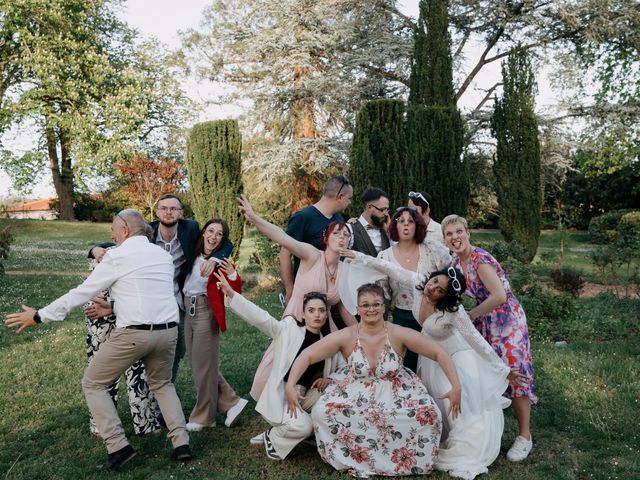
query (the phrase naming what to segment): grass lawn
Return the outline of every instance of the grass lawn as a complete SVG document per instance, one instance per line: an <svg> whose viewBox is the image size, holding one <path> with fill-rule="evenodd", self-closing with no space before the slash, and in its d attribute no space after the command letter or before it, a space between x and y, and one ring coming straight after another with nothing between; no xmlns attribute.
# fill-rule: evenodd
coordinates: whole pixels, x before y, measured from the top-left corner
<svg viewBox="0 0 640 480"><path fill-rule="evenodd" d="M130 439L139 454L120 473L98 474L94 469L107 455L101 440L89 434L87 409L79 383L86 363L84 325L81 313L76 310L66 321L33 328L19 335L0 325L0 353L3 363L0 391L0 479L73 479L84 478L169 479L183 478L248 479L276 478L289 479L348 478L321 461L316 451L305 445L299 446L284 463L267 460L262 447L249 445L248 439L265 428L266 424L252 409L256 404L252 401L240 421L232 430L220 425L191 435L194 460L184 465L170 461L171 446L165 436L134 437L125 394L122 390L119 411ZM611 296L577 300L575 318L557 320L570 323L568 347L562 349L533 337L532 344L540 405L533 410L532 425L535 447L528 461L515 465L503 457L516 433L516 419L507 409L502 454L482 479L640 479L640 437L638 415L640 404L640 300L620 300ZM6 266L8 270L49 270L75 272L87 270L86 253L88 245L109 237L108 225L74 223L25 221L13 223L17 241ZM240 395L247 397L255 369L269 339L232 315L228 320L229 329L222 337L221 371ZM81 276L71 274L61 276L33 275L0 276L0 316L18 310L21 304L42 306L81 282ZM195 396L187 361L183 362L176 386L186 412L194 405ZM275 294L256 290L249 292L254 301L277 316L281 311ZM439 471L429 478L450 478Z"/></svg>

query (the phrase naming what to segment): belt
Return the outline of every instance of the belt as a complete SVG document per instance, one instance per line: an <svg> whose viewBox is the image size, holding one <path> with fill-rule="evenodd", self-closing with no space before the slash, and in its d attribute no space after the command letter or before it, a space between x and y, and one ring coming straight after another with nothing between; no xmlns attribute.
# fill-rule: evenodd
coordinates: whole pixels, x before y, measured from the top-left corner
<svg viewBox="0 0 640 480"><path fill-rule="evenodd" d="M145 330L163 330L173 328L177 326L177 322L168 322L170 323L158 324L148 324L130 325L125 327L126 329Z"/></svg>

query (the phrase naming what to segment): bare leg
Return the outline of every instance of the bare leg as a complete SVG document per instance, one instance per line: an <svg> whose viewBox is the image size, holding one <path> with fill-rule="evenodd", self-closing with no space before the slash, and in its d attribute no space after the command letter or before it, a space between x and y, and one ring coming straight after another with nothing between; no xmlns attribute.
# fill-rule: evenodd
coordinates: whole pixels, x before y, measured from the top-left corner
<svg viewBox="0 0 640 480"><path fill-rule="evenodd" d="M527 439L531 439L530 424L531 403L528 397L518 397L512 399L512 406L519 425L519 435Z"/></svg>

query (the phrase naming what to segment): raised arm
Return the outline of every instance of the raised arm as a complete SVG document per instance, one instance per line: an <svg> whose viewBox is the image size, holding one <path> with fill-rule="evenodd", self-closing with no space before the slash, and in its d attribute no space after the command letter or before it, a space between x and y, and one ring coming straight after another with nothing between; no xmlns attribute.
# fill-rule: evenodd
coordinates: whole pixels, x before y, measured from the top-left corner
<svg viewBox="0 0 640 480"><path fill-rule="evenodd" d="M408 283L415 285L422 281L421 275L416 272L410 271L381 258L372 257L352 250L344 250L340 252L340 254L350 259L354 263L370 267L391 278L399 282Z"/></svg>
<svg viewBox="0 0 640 480"><path fill-rule="evenodd" d="M321 253L313 245L298 241L286 234L283 229L269 222L256 214L246 196L242 195L239 199L239 210L245 217L250 222L263 234L286 249L292 254L304 261L315 261Z"/></svg>

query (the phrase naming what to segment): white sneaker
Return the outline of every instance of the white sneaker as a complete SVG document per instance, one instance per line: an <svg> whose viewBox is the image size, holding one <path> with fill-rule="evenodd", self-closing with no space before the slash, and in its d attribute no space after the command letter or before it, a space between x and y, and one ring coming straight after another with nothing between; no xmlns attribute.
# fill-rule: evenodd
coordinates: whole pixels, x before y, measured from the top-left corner
<svg viewBox="0 0 640 480"><path fill-rule="evenodd" d="M508 459L513 462L518 462L526 459L533 447L532 439L527 439L521 436L517 436L512 446L509 450L506 455Z"/></svg>
<svg viewBox="0 0 640 480"><path fill-rule="evenodd" d="M208 427L214 427L215 423L208 425L206 425L194 422L187 422L186 427L187 431L192 432L197 432L202 430L203 428Z"/></svg>
<svg viewBox="0 0 640 480"><path fill-rule="evenodd" d="M251 438L250 440L250 444L255 445L262 445L264 442L264 432L262 432L257 435Z"/></svg>
<svg viewBox="0 0 640 480"><path fill-rule="evenodd" d="M248 400L242 398L227 411L227 417L226 415L225 425L228 427L232 427L237 421L241 413L248 403Z"/></svg>

